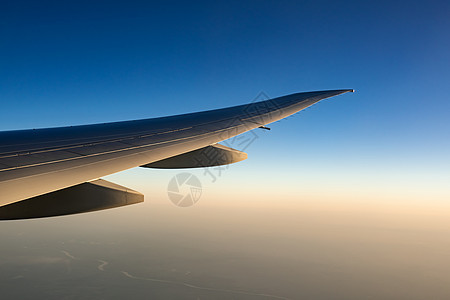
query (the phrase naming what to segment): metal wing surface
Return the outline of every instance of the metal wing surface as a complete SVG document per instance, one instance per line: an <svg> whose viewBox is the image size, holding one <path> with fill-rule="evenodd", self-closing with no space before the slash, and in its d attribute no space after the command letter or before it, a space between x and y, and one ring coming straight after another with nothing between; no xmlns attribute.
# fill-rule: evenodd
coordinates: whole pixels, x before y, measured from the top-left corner
<svg viewBox="0 0 450 300"><path fill-rule="evenodd" d="M0 206L2 206L82 184L116 172L140 166L152 166L152 163L165 160L212 145L248 131L284 118L318 102L323 99L349 92L354 90L330 90L293 94L259 102L226 108L186 114L173 116L121 122L43 129L10 131L0 132ZM228 150L215 148L221 151Z"/></svg>

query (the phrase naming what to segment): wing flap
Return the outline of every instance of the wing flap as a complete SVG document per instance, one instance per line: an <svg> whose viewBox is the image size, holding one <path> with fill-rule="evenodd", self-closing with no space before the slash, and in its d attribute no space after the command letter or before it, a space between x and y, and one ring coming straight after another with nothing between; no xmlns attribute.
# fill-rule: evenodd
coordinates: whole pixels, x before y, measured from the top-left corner
<svg viewBox="0 0 450 300"><path fill-rule="evenodd" d="M141 167L163 169L200 168L232 164L246 159L248 154L219 144L215 144L175 156L165 159L141 166Z"/></svg>
<svg viewBox="0 0 450 300"><path fill-rule="evenodd" d="M38 218L67 215L96 211L139 203L144 201L144 197L141 193L107 181L99 179L91 182L84 183L57 191L17 202L4 206L0 207L0 220L12 220Z"/></svg>

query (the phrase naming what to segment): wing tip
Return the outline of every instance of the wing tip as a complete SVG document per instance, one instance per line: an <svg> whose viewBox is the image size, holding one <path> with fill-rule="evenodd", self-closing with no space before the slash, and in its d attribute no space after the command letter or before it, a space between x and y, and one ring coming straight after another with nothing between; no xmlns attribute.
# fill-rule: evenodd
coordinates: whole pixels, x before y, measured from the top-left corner
<svg viewBox="0 0 450 300"><path fill-rule="evenodd" d="M354 93L355 91L356 93L355 89L343 89L341 90L337 90L343 93L350 92Z"/></svg>
<svg viewBox="0 0 450 300"><path fill-rule="evenodd" d="M327 92L335 92L336 94L337 95L338 95L350 92L352 93L356 92L355 89L342 89L338 90L334 90L324 91Z"/></svg>

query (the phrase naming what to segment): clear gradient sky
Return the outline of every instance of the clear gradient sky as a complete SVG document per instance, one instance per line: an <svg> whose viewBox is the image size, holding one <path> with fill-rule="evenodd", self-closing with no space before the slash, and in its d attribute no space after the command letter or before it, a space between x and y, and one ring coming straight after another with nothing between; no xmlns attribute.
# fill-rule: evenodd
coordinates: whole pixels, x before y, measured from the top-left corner
<svg viewBox="0 0 450 300"><path fill-rule="evenodd" d="M317 286L306 284L300 290L321 293L328 283L346 299L370 295L396 299L423 298L431 290L437 298L450 296L448 277L448 238L450 231L450 103L449 99L450 67L450 1L189 1L183 2L121 1L4 1L0 7L0 130L50 127L155 117L212 109L248 103L263 92L271 97L297 92L327 89L353 88L357 92L326 100L294 116L271 125L272 131L257 130L257 139L245 150L250 158L225 170L214 183L202 170L191 171L202 180L203 194L198 204L185 210L172 205L166 195L167 182L179 171L135 169L112 175L106 179L146 193L146 203L135 207L55 219L7 223L11 231L19 226L26 237L39 228L52 233L52 228L65 228L77 240L114 230L119 235L135 235L134 242L120 250L129 255L145 241L150 246L163 227L167 236L158 243L193 238L204 251L214 244L232 248L230 253L242 253L241 245L256 257L283 257L287 269L296 253L308 245L304 258L308 266L339 266L348 277L341 287L332 270L326 276L317 270ZM278 294L295 298L299 288L294 282ZM54 233L50 236L41 235L42 240L60 239L65 235ZM430 274L434 282L418 275L411 279L409 274ZM0 238L13 239L15 234L3 232ZM151 230L144 238L136 228ZM77 250L90 254L80 243ZM256 271L245 278L258 279ZM269 248L264 237L275 241ZM305 278L316 279L306 271ZM224 233L220 240L216 231ZM408 286L417 288L409 293ZM361 291L347 292L361 287Z"/></svg>

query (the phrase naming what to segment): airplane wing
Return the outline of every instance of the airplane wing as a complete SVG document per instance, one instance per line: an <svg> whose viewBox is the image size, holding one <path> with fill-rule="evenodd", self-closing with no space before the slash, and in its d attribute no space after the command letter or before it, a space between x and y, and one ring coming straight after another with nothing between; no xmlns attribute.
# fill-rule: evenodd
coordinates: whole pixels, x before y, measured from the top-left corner
<svg viewBox="0 0 450 300"><path fill-rule="evenodd" d="M233 163L244 159L248 156L242 152L217 144L222 141L289 116L326 98L349 92L354 90L328 90L293 94L255 103L233 107L173 116L121 122L43 129L10 131L0 132L0 219L17 219L43 217L91 211L143 202L143 195L137 192L100 179L100 177L139 166L154 168L178 168L205 167Z"/></svg>

